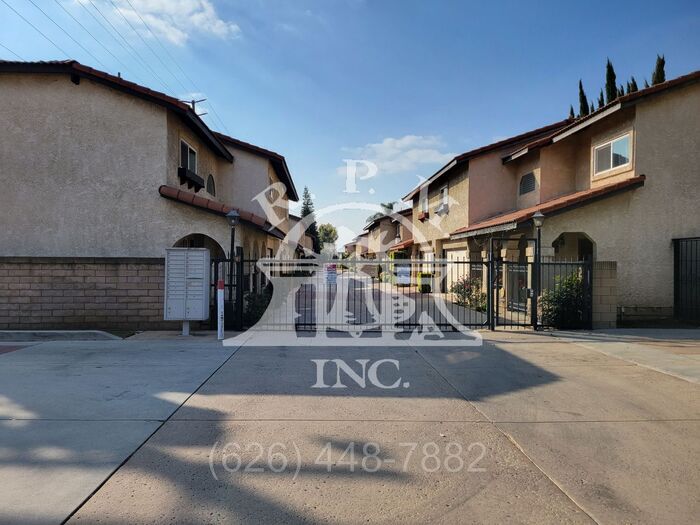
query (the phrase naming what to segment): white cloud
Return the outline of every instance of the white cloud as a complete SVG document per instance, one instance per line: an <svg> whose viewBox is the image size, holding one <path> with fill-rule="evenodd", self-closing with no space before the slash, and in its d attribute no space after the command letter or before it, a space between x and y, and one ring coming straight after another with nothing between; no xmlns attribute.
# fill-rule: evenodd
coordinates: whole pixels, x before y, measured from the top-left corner
<svg viewBox="0 0 700 525"><path fill-rule="evenodd" d="M440 138L435 136L406 135L399 138L386 138L380 142L368 144L358 148L345 148L346 152L352 157L373 162L377 166L379 175L386 174L413 172L421 169L426 166L446 163L453 158L455 154L441 151L444 145ZM338 173L345 175L346 166L338 167Z"/></svg>
<svg viewBox="0 0 700 525"><path fill-rule="evenodd" d="M113 21L126 25L121 14L145 37L152 38L151 33L142 25L141 18L160 39L179 46L184 46L194 34L207 35L222 39L235 38L240 36L240 28L236 23L222 19L218 14L210 0L114 0L114 4L119 8L120 14L110 0L99 0L101 11L103 6L112 15ZM87 8L92 8L86 0L77 0L87 4Z"/></svg>

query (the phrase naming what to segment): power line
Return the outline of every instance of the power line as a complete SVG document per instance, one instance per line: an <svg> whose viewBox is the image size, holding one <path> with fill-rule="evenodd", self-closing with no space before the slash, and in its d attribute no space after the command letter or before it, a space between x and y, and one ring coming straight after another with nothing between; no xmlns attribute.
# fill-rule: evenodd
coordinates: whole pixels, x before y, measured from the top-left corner
<svg viewBox="0 0 700 525"><path fill-rule="evenodd" d="M107 70L107 66L103 63L93 54L79 42L74 38L60 25L56 22L42 9L32 0L27 0L37 9L50 21L72 40L76 44L87 53L98 63Z"/></svg>
<svg viewBox="0 0 700 525"><path fill-rule="evenodd" d="M201 92L194 81L189 76L180 66L162 42L133 5L130 0L126 0L131 8L138 17L142 23L154 38L158 44L172 62L182 74L185 79L194 87L195 91ZM211 102L209 103L210 107L214 116L225 131L229 134L231 134L224 122L219 116ZM178 80L178 83L186 90L188 89Z"/></svg>
<svg viewBox="0 0 700 525"><path fill-rule="evenodd" d="M143 43L151 52L166 70L185 91L188 90L173 73L143 37L134 27L131 23L122 12L120 8L113 2L115 1L110 0L110 2L114 8L126 22L132 30L139 38ZM141 18L140 15L136 14ZM140 20L143 22L143 19Z"/></svg>
<svg viewBox="0 0 700 525"><path fill-rule="evenodd" d="M162 79L150 66L133 47L128 41L121 33L109 20L95 4L93 0L89 0L90 3L94 8L100 15L109 25L122 39L126 44L133 52L136 56L150 71L166 90L171 90L168 86Z"/></svg>
<svg viewBox="0 0 700 525"><path fill-rule="evenodd" d="M4 0L0 0L10 9L29 25L43 37L58 49L62 53L68 58L71 58L70 55L51 39L27 19Z"/></svg>
<svg viewBox="0 0 700 525"><path fill-rule="evenodd" d="M1 43L0 42L0 47L1 47L16 57L20 60L24 60L21 56L16 53L6 46Z"/></svg>
<svg viewBox="0 0 700 525"><path fill-rule="evenodd" d="M109 50L109 48L93 35L78 19L59 2L59 0L54 0L55 3L69 16L96 42L108 53L117 61L127 70L130 69L125 63Z"/></svg>

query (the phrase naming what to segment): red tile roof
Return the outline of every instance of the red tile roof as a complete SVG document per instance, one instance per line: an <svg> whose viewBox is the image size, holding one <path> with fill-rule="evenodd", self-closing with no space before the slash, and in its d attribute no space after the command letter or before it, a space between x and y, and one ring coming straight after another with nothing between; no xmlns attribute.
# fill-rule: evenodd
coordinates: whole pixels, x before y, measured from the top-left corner
<svg viewBox="0 0 700 525"><path fill-rule="evenodd" d="M622 181L573 193L556 198L531 207L495 216L480 222L459 229L451 233L450 236L467 233L510 224L516 225L531 219L534 214L539 211L545 215L561 212L569 208L581 205L615 193L643 185L646 177L642 174Z"/></svg>
<svg viewBox="0 0 700 525"><path fill-rule="evenodd" d="M159 186L159 194L166 198L190 205L208 212L223 216L227 214L232 210L238 211L241 221L248 223L253 226L280 239L285 238L285 234L265 220L266 219L250 212L236 208L230 205L214 201L174 187L166 185Z"/></svg>
<svg viewBox="0 0 700 525"><path fill-rule="evenodd" d="M415 188L405 196L401 200L407 200L415 195L421 188L431 184L439 179L449 171L449 167L453 164L457 165L477 156L510 146L514 146L529 139L543 134L547 134L555 130L558 130L570 124L572 121L567 119L557 122L532 130L471 150L456 156L427 180Z"/></svg>
<svg viewBox="0 0 700 525"><path fill-rule="evenodd" d="M542 147L551 144L554 138L587 121L614 107L615 105L620 104L621 108L629 106L636 103L641 99L677 87L700 80L700 70L688 74L622 96L604 106L600 107L594 112L582 117L575 119L564 127L553 132L546 136L526 144L517 150L511 153L511 155L521 152L525 150L531 151ZM505 161L510 160L506 156Z"/></svg>
<svg viewBox="0 0 700 525"><path fill-rule="evenodd" d="M413 245L414 243L413 239L409 239L405 241L403 241L394 245L388 249L389 252L403 250L401 249L407 248Z"/></svg>

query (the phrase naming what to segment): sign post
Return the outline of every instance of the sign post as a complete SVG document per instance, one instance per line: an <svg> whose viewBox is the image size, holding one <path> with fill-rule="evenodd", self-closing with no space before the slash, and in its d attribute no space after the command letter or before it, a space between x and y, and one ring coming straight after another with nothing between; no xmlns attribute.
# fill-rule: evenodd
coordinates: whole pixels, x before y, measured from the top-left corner
<svg viewBox="0 0 700 525"><path fill-rule="evenodd" d="M218 329L218 333L217 337L219 341L224 339L224 280L217 280L217 311Z"/></svg>

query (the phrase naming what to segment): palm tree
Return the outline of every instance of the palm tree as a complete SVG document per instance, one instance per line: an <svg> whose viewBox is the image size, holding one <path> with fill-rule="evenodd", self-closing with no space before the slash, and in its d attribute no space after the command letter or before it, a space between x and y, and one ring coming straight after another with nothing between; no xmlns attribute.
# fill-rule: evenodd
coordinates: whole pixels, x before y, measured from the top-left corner
<svg viewBox="0 0 700 525"><path fill-rule="evenodd" d="M367 223L371 222L376 219L384 216L390 214L393 210L396 203L395 201L391 201L393 202L379 203L384 212L379 212L375 213L367 218Z"/></svg>

